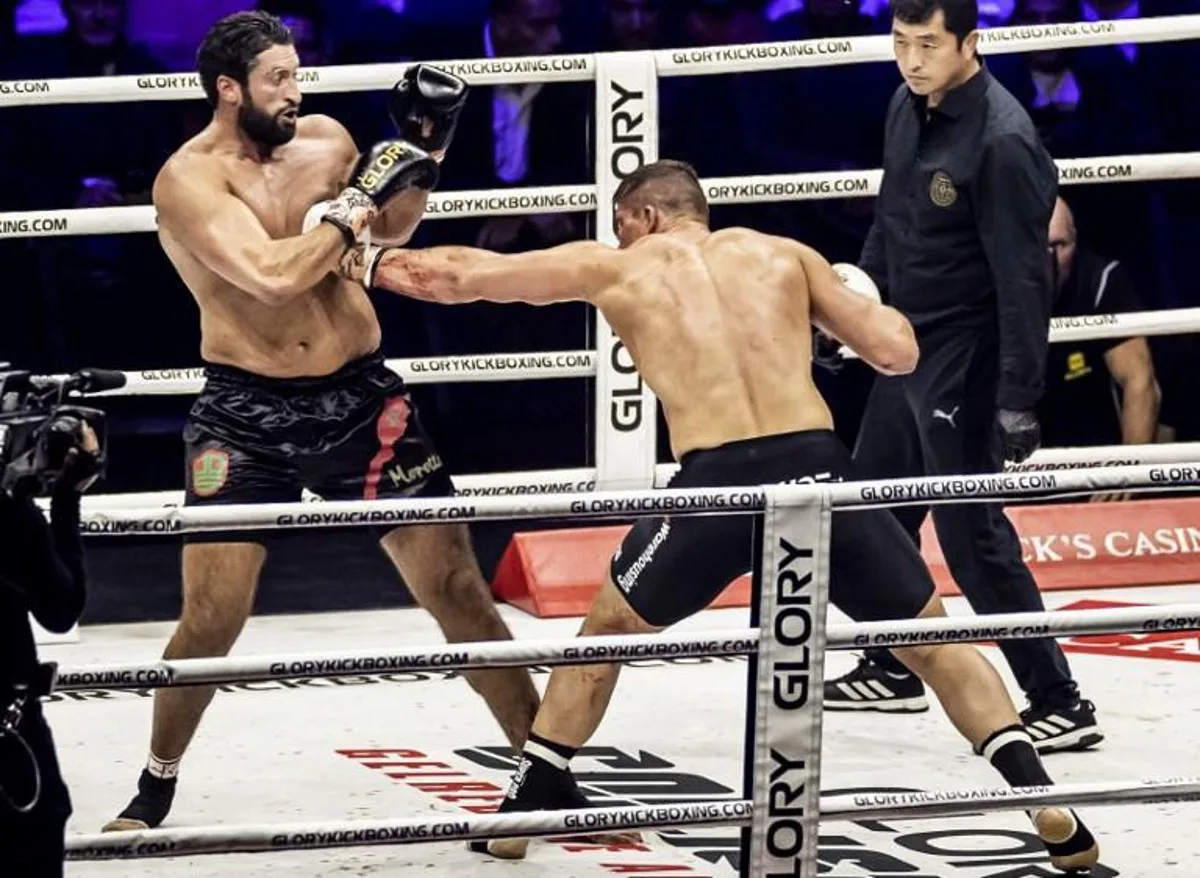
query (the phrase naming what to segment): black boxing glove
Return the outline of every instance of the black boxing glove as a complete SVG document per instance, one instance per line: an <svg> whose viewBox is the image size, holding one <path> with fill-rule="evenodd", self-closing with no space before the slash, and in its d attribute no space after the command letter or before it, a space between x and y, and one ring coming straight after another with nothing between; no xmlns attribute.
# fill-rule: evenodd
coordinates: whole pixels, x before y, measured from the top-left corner
<svg viewBox="0 0 1200 878"><path fill-rule="evenodd" d="M467 99L468 87L464 80L439 68L419 63L407 69L402 79L395 84L389 99L389 114L398 131L403 138L429 152L445 150L451 142L460 113Z"/></svg>
<svg viewBox="0 0 1200 878"><path fill-rule="evenodd" d="M394 196L410 188L416 188L428 191L436 186L439 176L438 164L428 153L403 140L390 140L377 143L360 157L352 172L347 187L325 207L321 221L330 223L341 230L350 248L358 243L379 210Z"/></svg>
<svg viewBox="0 0 1200 878"><path fill-rule="evenodd" d="M1018 410L1000 409L997 413L997 424L1001 437L1004 460L1017 464L1022 463L1036 451L1040 444L1040 427L1034 410Z"/></svg>

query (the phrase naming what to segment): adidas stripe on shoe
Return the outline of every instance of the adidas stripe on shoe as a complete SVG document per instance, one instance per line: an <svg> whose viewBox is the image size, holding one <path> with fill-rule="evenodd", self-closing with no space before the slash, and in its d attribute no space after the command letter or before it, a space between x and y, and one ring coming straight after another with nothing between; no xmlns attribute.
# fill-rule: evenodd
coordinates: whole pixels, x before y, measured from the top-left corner
<svg viewBox="0 0 1200 878"><path fill-rule="evenodd" d="M842 677L827 681L824 687L824 707L830 710L849 710L891 712L922 712L929 709L923 683L913 674L898 675L890 673L863 656L855 669Z"/></svg>

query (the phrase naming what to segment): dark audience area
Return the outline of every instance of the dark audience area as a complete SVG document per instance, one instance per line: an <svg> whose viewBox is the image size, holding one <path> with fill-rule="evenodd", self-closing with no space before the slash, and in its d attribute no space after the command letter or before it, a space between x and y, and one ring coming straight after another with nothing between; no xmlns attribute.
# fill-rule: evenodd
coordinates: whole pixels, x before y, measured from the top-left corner
<svg viewBox="0 0 1200 878"><path fill-rule="evenodd" d="M0 0L0 81L192 71L194 48L209 23L236 9L263 8L286 19L305 66L726 45L890 33L886 0L371 0L188 0ZM0 238L6 281L0 333L0 360L55 374L90 365L128 370L200 365L198 311L151 234ZM900 77L891 62L659 80L659 155L689 161L706 177L880 168L885 110ZM1030 111L1052 155L1059 158L1199 151L1200 142L1200 41L1180 41L989 55L986 66ZM0 212L148 204L155 173L170 153L207 123L210 113L198 90L196 100L0 107ZM425 423L452 472L465 473L593 465L592 382L573 379L524 383L425 384L413 389ZM594 87L590 82L475 87L442 170L440 191L593 183ZM1073 219L1067 234L1101 264L1119 262L1128 300L1147 310L1200 306L1189 260L1200 240L1200 180L1062 185ZM584 305L443 307L375 293L387 357L582 349L593 346L592 313ZM190 397L149 396L109 399L111 465L102 493L178 489L183 481L181 431ZM714 207L714 227L742 224L804 240L834 262L856 262L873 215L869 197ZM592 214L536 213L525 216L426 221L412 245L469 244L511 253L596 236ZM1196 396L1198 352L1194 334L1149 338L1153 375L1161 396L1156 433L1161 442L1200 439L1190 401ZM1017 0L987 5L984 25L1032 25L1200 12L1200 0ZM381 91L307 95L302 112L330 114L343 122L361 147L393 133ZM836 375L817 374L845 441L853 442L871 374L853 362ZM1120 405L1120 382L1114 376L1110 394L1092 394L1097 406ZM1073 391L1069 373L1046 385L1066 395ZM1107 346L1086 351L1101 363Z"/></svg>

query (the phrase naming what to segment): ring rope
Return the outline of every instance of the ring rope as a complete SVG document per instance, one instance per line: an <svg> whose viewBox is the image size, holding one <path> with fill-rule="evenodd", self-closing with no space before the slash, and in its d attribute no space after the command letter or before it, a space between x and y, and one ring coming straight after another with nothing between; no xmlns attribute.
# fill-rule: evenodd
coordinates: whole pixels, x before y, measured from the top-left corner
<svg viewBox="0 0 1200 878"><path fill-rule="evenodd" d="M502 353L395 359L387 359L384 364L410 384L492 382L595 377L597 371L597 356L595 351L571 350L506 354ZM128 371L123 371L127 383L122 388L94 393L88 397L164 395L195 395L204 388L204 367L187 367Z"/></svg>
<svg viewBox="0 0 1200 878"><path fill-rule="evenodd" d="M759 628L658 635L618 635L539 640L495 641L445 644L336 653L159 660L140 664L99 664L59 670L54 691L95 690L129 690L408 672L415 670L457 670L627 662L650 659L737 656L758 653ZM828 624L826 650L841 650L1050 637L1127 633L1200 631L1200 604L1178 604L1165 606L997 614L984 617L948 617Z"/></svg>
<svg viewBox="0 0 1200 878"><path fill-rule="evenodd" d="M363 820L323 823L266 824L175 828L80 835L67 839L66 860L90 860L165 857L205 854L273 852L308 849L518 837L549 837L594 828L603 820L605 830L689 826L741 825L749 821L753 809L749 800L700 802L680 804L478 815L468 813L392 820Z"/></svg>
<svg viewBox="0 0 1200 878"><path fill-rule="evenodd" d="M1200 441L1139 445L1094 446L1040 449L1022 464L1006 463L1005 472L1025 472L1113 465L1188 463L1200 459ZM596 488L598 471L594 468L564 468L566 469L514 471L501 473L461 474L451 477L457 494L464 497L582 492L593 492ZM125 508L182 506L186 497L181 489L161 491L87 495L83 496L82 507L85 512L92 509L105 510ZM678 464L660 464L655 467L654 483L657 488L667 487L679 468ZM304 502L319 502L322 498L306 492ZM43 509L49 509L49 501L43 498L36 501Z"/></svg>
<svg viewBox="0 0 1200 878"><path fill-rule="evenodd" d="M701 179L709 203L716 205L745 204L876 196L882 177L882 170L813 172ZM491 190L464 190L430 194L425 219L448 219L469 217L593 211L598 207L595 184L572 185ZM5 212L0 212L0 239L155 232L157 228L155 208L150 205ZM1200 178L1200 152L1185 152L1056 159L1060 184L1118 183Z"/></svg>
<svg viewBox="0 0 1200 878"><path fill-rule="evenodd" d="M767 71L783 69L894 61L894 46L890 34L837 38L664 50L653 52L658 75L662 77L728 74ZM980 29L979 44L989 54L1019 53L1049 49L1132 43L1183 41L1200 37L1200 15L1175 16L1113 21L1079 22L1034 26L1011 26Z"/></svg>
<svg viewBox="0 0 1200 878"><path fill-rule="evenodd" d="M612 519L661 515L753 513L764 510L765 496L763 487L736 487L608 491L531 495L245 504L187 507L87 509L81 514L83 532L90 534L134 535L430 523L547 518ZM771 485L782 503L817 492L829 492L833 507L846 509L967 502L1018 501L1026 497L1045 499L1108 491L1185 490L1200 487L1200 464L1138 465L1034 472L924 477L814 485Z"/></svg>
<svg viewBox="0 0 1200 878"><path fill-rule="evenodd" d="M753 806L748 799L651 806L609 807L487 815L456 814L429 818L345 821L333 823L263 824L161 829L73 836L66 841L67 861L185 856L203 854L242 853L520 837L530 838L622 830L690 826L744 825L752 818ZM1200 777L1183 777L1066 784L1043 787L958 789L913 793L821 796L820 818L832 820L903 819L959 816L1056 806L1154 804L1200 800Z"/></svg>
<svg viewBox="0 0 1200 878"><path fill-rule="evenodd" d="M894 60L892 41L888 36L853 37L750 44L683 50L660 50L651 53L659 76L711 75ZM1180 15L1131 20L1068 23L1031 27L1003 27L981 30L980 44L996 54L1063 48L1131 43L1180 41L1200 37L1200 15ZM0 81L0 107L11 106L158 100L199 100L202 88L197 73L172 74ZM596 78L596 54L576 54L502 58L487 58L431 62L476 85L590 81ZM381 90L390 87L412 64L386 63L304 68L298 78L305 91L316 93Z"/></svg>
<svg viewBox="0 0 1200 878"><path fill-rule="evenodd" d="M982 812L1028 809L1038 807L1084 805L1131 805L1200 800L1200 776L1178 776L1166 778L1145 778L1127 781L1073 783L1040 787L968 789L892 794L844 795L822 796L821 819L867 820L964 816Z"/></svg>
<svg viewBox="0 0 1200 878"><path fill-rule="evenodd" d="M541 380L595 377L597 373L597 354L590 350L568 350L502 354L482 354L390 359L384 363L411 384ZM1062 343L1131 336L1156 336L1200 332L1200 307L1167 310L1059 317L1050 320L1049 342ZM195 395L202 390L205 382L203 366L123 371L126 382L122 388L97 392L88 396ZM852 350L843 347L843 354L850 358L858 358Z"/></svg>

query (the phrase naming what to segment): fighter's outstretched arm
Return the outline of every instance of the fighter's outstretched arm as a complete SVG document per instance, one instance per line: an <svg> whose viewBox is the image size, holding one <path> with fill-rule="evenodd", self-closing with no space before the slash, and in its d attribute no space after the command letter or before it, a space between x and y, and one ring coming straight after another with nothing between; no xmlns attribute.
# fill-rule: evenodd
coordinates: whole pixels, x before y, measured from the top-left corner
<svg viewBox="0 0 1200 878"><path fill-rule="evenodd" d="M273 240L252 211L229 191L221 174L201 161L192 161L182 165L168 162L155 182L153 195L159 224L205 266L241 290L268 305L280 305L307 293L335 268L347 247L342 231L328 223L320 223L305 235Z"/></svg>
<svg viewBox="0 0 1200 878"><path fill-rule="evenodd" d="M343 265L343 273L369 287L380 288L414 298L445 304L456 304L480 301L542 305L573 300L589 300L618 281L618 251L594 241L580 241L548 249L509 255L474 248L451 246L417 250L392 249L377 251L358 249Z"/></svg>
<svg viewBox="0 0 1200 878"><path fill-rule="evenodd" d="M909 321L897 310L880 303L877 292L873 298L848 288L828 261L813 249L797 244L799 254L808 282L811 321L821 330L847 345L874 369L884 374L907 374L915 369L919 355L915 334Z"/></svg>

